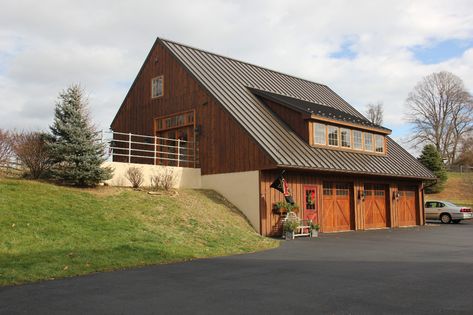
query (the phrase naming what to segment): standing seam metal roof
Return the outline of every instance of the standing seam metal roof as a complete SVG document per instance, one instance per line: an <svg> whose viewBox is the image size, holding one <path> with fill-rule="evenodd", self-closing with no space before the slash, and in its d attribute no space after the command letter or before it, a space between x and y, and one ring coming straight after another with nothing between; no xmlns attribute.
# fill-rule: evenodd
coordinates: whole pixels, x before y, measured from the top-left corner
<svg viewBox="0 0 473 315"><path fill-rule="evenodd" d="M221 104L234 118L281 167L322 170L328 171L427 179L433 179L434 175L392 139L387 137L387 155L377 155L313 147L300 138L252 93L249 89L256 89L330 107L366 121L363 116L327 86L309 81L233 59L163 39L158 39Z"/></svg>

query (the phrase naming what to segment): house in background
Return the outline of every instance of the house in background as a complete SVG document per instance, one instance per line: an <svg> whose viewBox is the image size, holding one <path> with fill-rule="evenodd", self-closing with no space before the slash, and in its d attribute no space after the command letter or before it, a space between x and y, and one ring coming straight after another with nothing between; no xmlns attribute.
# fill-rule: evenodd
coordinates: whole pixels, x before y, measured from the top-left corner
<svg viewBox="0 0 473 315"><path fill-rule="evenodd" d="M283 195L269 186L282 170L303 218L312 218L321 225L322 232L328 232L422 225L424 221L422 181L434 179L434 175L389 137L391 130L371 123L361 114L327 86L170 41L157 38L111 125L111 129L118 134L130 133L150 136L153 146L160 145L161 149L150 159L135 157L132 162L177 166L175 156L184 154L187 158L181 160L178 166L200 168L202 188L214 188L241 209L258 232L265 236L279 234L281 216L273 210L274 204L283 199ZM116 156L113 160L126 162L126 156ZM179 146L170 145L177 141Z"/></svg>

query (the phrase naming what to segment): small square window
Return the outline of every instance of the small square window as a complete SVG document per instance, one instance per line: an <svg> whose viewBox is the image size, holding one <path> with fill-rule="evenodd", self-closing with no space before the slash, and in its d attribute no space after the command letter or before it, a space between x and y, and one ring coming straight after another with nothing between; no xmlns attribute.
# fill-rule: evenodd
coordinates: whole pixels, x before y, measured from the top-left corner
<svg viewBox="0 0 473 315"><path fill-rule="evenodd" d="M151 94L152 98L154 98L161 97L163 94L163 76L158 76L160 77L153 78L152 81L151 85L152 95Z"/></svg>

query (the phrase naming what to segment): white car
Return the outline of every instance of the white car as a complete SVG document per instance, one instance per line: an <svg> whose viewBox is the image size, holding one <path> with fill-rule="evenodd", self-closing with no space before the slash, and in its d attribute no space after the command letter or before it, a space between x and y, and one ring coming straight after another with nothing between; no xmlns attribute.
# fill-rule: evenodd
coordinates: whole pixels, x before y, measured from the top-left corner
<svg viewBox="0 0 473 315"><path fill-rule="evenodd" d="M425 203L425 214L427 220L440 220L442 223L447 224L452 222L454 223L458 223L462 220L468 220L473 218L473 214L470 207L466 207L458 206L450 202L446 201L434 200L430 200Z"/></svg>

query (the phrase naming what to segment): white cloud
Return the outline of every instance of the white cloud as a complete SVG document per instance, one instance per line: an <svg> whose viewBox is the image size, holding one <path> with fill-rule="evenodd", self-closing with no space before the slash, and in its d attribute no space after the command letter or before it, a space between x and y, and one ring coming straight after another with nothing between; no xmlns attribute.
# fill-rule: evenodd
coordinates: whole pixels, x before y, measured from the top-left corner
<svg viewBox="0 0 473 315"><path fill-rule="evenodd" d="M385 103L386 125L396 130L406 130L402 117L405 97L410 90L422 77L434 71L448 70L462 77L470 91L473 86L473 49L468 50L460 57L437 64L425 65L415 59L410 50L414 46L452 38L461 39L473 38L473 8L469 1L326 1L217 1L41 1L20 1L3 2L0 14L0 127L12 128L45 129L52 121L54 102L60 90L75 82L81 83L89 93L93 117L101 128L108 127L156 36L164 37L327 84L362 112L366 103L380 101ZM334 59L329 56L338 51L347 39L356 55L353 59Z"/></svg>

